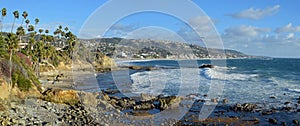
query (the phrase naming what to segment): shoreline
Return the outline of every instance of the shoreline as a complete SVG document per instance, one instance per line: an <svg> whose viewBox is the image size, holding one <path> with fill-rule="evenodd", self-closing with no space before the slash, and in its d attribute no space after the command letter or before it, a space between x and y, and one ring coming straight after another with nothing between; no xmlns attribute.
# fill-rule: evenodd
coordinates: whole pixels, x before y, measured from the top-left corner
<svg viewBox="0 0 300 126"><path fill-rule="evenodd" d="M200 99L195 102L192 106L187 106L183 104L179 104L179 106L185 106L191 109L181 118L179 119L170 118L166 116L164 120L160 120L159 124L156 121L156 114L146 114L142 111L133 115L123 110L117 109L109 100L105 99L105 94L102 92L88 92L77 90L73 86L73 76L71 75L73 71L60 71L59 74L64 72L64 76L60 82L55 84L43 84L44 90L51 89L54 91L62 89L62 91L72 90L76 90L80 100L80 104L70 105L45 101L37 98L29 98L9 103L4 103L4 106L7 111L1 111L0 122L7 122L10 124L26 124L65 125L79 124L102 125L174 125L178 126L185 125L211 125L215 124L220 125L279 125L277 124L295 125L299 124L299 117L300 107L293 105L298 103L287 103L278 108L273 108L267 109L256 106L259 104L247 103L243 103L229 104L213 100L208 102L218 103L218 104L209 117L204 120L199 120L198 116L200 112L200 108L204 103L204 101ZM92 75L93 72L85 71L87 72L77 71L80 76ZM119 104L125 99L121 98L111 97L111 99L115 99L116 104ZM178 111L174 111L174 113L169 113L169 115L176 115ZM85 119L85 123L79 122ZM148 103L153 104L153 101ZM19 117L20 114L24 117ZM300 97L299 99L299 105L300 103Z"/></svg>

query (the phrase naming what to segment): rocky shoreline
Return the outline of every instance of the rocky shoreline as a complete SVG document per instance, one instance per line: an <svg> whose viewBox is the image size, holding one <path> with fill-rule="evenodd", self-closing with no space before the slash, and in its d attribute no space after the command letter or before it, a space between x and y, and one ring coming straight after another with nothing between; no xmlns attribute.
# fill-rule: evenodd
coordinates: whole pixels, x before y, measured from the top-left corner
<svg viewBox="0 0 300 126"><path fill-rule="evenodd" d="M118 97L115 95L121 91L108 89L97 92L85 92L72 90L72 83L67 73L63 79L61 80L63 81L56 84L47 84L43 85L45 89L39 96L29 96L21 98L15 98L8 100L0 100L0 125L6 126L7 125L32 125L51 126L56 125L60 126L75 125L97 125L101 126L128 125L146 126L151 125L158 125L165 126L174 125L178 126L187 125L292 125L299 126L300 98L297 98L293 101L284 103L281 107L273 108L267 108L261 105L262 103L244 103L228 104L228 99L211 99L207 100L201 99L196 100L188 96L184 97L172 96L153 96L146 94L142 94L136 98ZM218 104L213 111L206 119L202 120L198 119L202 106L206 103ZM183 117L179 118L174 118L170 115L177 115L181 108L188 108ZM164 118L156 117L162 112L169 109L168 108L176 110L176 111L169 113ZM138 67L130 66L129 69L136 70L150 70L153 68L145 67ZM186 99L194 101L190 107L183 103ZM270 97L270 99L276 99L276 97ZM206 97L205 93L203 96Z"/></svg>
<svg viewBox="0 0 300 126"><path fill-rule="evenodd" d="M102 126L115 125L175 125L179 126L184 125L295 125L299 125L299 115L300 109L297 104L291 103L287 103L281 108L276 108L266 109L261 107L257 104L247 103L239 103L232 105L228 105L222 101L215 109L207 119L203 120L199 120L198 117L201 107L205 101L201 100L197 100L185 115L185 116L178 120L170 118L161 120L161 122L156 122L154 119L155 114L144 113L148 110L155 108L163 111L172 105L176 104L175 108L183 105L179 102L182 98L168 96L160 96L154 97L146 94L142 94L140 99L119 98L114 96L108 96L108 91L104 92L96 93L76 91L79 99L78 103L73 104L69 102L65 103L58 103L58 101L48 101L40 97L30 97L23 99L18 99L9 102L2 100L0 106L0 125L39 125L43 126L62 125L98 125ZM51 93L64 92L64 90L51 89ZM126 109L131 109L135 111L125 112ZM300 98L298 98L298 102L300 102ZM214 103L218 101L210 101Z"/></svg>

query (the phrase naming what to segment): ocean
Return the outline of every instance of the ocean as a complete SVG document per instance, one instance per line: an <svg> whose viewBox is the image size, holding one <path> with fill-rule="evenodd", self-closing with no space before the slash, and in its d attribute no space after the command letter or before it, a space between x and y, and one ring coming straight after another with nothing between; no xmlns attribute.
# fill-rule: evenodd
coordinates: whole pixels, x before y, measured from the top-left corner
<svg viewBox="0 0 300 126"><path fill-rule="evenodd" d="M229 100L228 104L245 103L253 103L258 104L266 108L279 107L286 102L297 103L297 99L300 95L300 59L276 58L270 58L266 59L229 59L220 61L216 60L153 60L117 61L118 66L150 66L156 69L152 70L121 70L97 74L98 87L102 90L113 89L117 89L122 92L115 94L124 97L138 97L142 93L158 96L159 95L174 95L178 96L191 97L195 99L201 99L216 98L221 100L225 98ZM197 68L204 64L215 64L216 64L214 68ZM212 97L206 97L207 94Z"/></svg>

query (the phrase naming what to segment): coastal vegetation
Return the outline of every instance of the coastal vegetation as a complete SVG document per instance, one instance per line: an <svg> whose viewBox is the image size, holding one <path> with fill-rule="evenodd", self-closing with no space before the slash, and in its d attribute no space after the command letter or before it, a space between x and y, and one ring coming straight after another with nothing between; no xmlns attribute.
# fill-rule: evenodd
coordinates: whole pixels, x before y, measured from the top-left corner
<svg viewBox="0 0 300 126"><path fill-rule="evenodd" d="M279 125L299 125L300 100L299 89L289 88L284 80L276 79L282 74L286 78L295 79L298 72L296 68L298 60L286 62L286 59L274 60L270 62L242 59L230 61L228 67L222 67L209 64L203 64L197 68L187 67L183 70L201 70L193 75L187 74L191 79L185 77L177 67L166 67L160 64L150 65L146 64L135 66L126 65L117 67L120 71L129 70L131 75L140 75L140 80L151 79L150 86L141 86L134 89L141 94L130 97L122 95L133 91L125 89L115 89L115 82L110 82L110 77L105 74L103 78L97 75L97 81L104 78L102 82L95 83L83 77L95 76L94 72L105 72L113 70L116 66L113 58L124 60L135 59L190 59L213 58L260 58L255 56L250 56L234 50L205 48L198 45L164 40L138 39L112 38L90 39L80 39L67 27L58 25L55 30L40 28L40 18L29 19L29 13L25 11L21 13L17 10L13 11L1 8L0 35L0 125L111 125L233 125ZM192 93L185 95L177 90L177 84L181 84L184 80L188 80L191 85L183 89L189 91L197 82L193 79L201 76L201 84L205 85L213 79L219 82L226 81L226 91L234 91L222 96L213 97L205 92ZM172 92L164 94L154 95L137 91L142 88L149 90L162 87L154 84L164 85L161 80L172 81L162 88L162 92ZM208 119L199 120L199 114L203 105L207 105L211 111L210 105L216 105ZM249 98L261 99L262 103L250 101L248 104L247 97L242 96L253 96ZM217 76L224 71L229 71L225 79ZM179 114L185 114L181 119L174 119L170 117ZM13 16L13 22L5 22L8 14ZM124 82L120 86L127 86L132 89L133 83ZM142 78L147 74L157 74L152 78ZM247 101L238 99L236 104L232 94ZM165 75L173 72L175 76L166 76ZM131 76L131 81L135 82L135 77ZM137 83L147 84L146 80ZM96 87L84 84L93 83ZM12 24L4 29L3 25ZM168 60L164 60L163 65L167 64ZM123 75L115 74L123 79ZM243 64L243 66L236 66L236 64ZM77 88L81 86L88 89ZM280 67L274 67L275 63ZM156 116L161 114L163 118ZM77 73L79 79L75 78Z"/></svg>
<svg viewBox="0 0 300 126"><path fill-rule="evenodd" d="M23 91L29 91L32 87L36 87L41 92L41 86L39 80L41 70L49 70L44 67L52 66L54 70L62 61L66 64L72 64L72 53L77 40L76 36L70 31L68 27L63 28L60 24L52 34L48 34L50 33L49 29L38 29L38 25L40 21L37 17L32 22L28 18L29 14L24 10L21 16L18 10L13 11L12 13L14 17L10 32L3 32L3 25L5 22L6 15L11 13L5 8L1 9L1 19L0 52L0 73L1 77L8 82L9 92L12 88L16 87ZM20 25L15 29L19 18L22 18Z"/></svg>

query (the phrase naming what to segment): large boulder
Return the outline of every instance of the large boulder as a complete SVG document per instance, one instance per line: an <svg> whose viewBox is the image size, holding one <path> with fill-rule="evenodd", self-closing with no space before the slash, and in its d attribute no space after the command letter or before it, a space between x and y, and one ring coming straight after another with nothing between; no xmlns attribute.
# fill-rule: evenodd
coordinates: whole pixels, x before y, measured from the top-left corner
<svg viewBox="0 0 300 126"><path fill-rule="evenodd" d="M74 90L70 90L54 89L50 88L48 89L42 93L42 94L41 98L45 100L50 102L61 103L72 105L79 103L80 98L79 100L78 92Z"/></svg>
<svg viewBox="0 0 300 126"><path fill-rule="evenodd" d="M175 106L179 105L180 101L181 101L180 97L172 96L165 96L167 97L162 97L158 98L159 104L159 108L160 110L164 110L169 108L172 107L177 107Z"/></svg>

